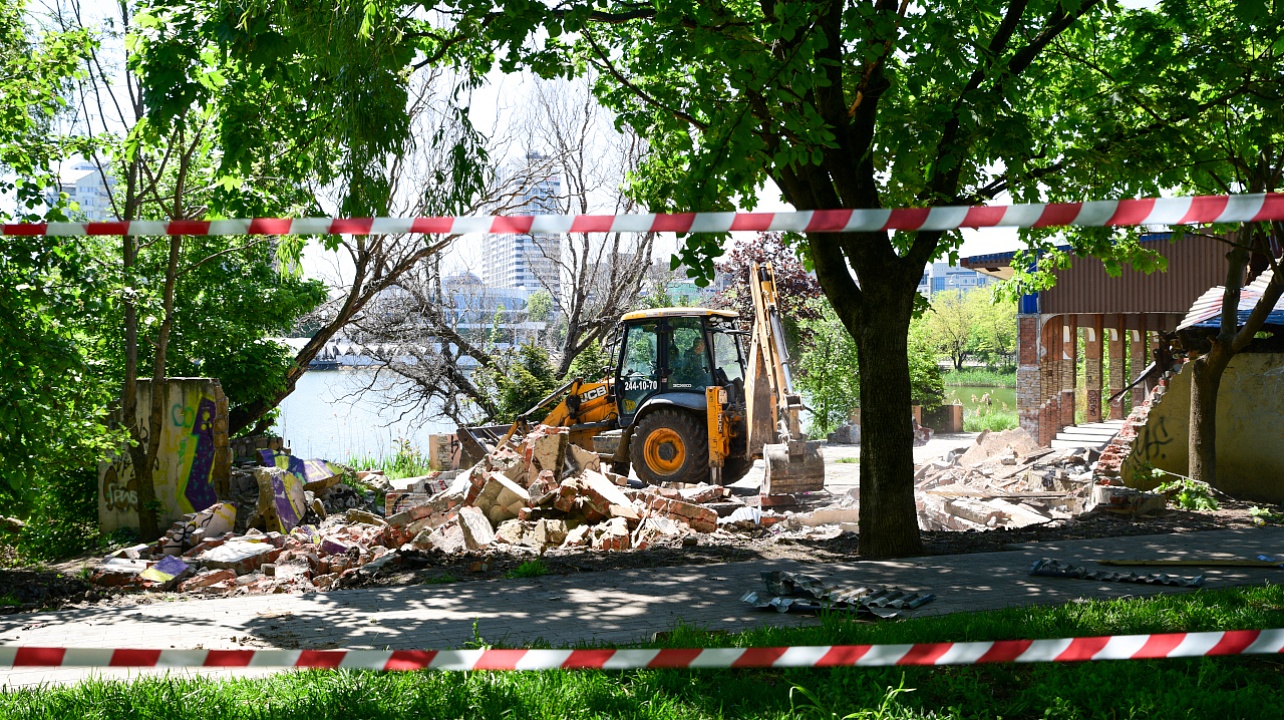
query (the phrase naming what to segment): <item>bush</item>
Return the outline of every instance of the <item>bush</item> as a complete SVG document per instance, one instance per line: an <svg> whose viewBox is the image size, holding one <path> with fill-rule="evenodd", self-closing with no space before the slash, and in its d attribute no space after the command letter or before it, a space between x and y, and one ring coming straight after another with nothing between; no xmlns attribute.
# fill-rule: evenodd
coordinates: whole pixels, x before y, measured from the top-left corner
<svg viewBox="0 0 1284 720"><path fill-rule="evenodd" d="M31 509L17 542L18 558L19 562L52 561L77 555L101 546L102 542L98 528L97 517L98 506L97 467L86 467L54 470L36 482L38 490L31 505Z"/></svg>

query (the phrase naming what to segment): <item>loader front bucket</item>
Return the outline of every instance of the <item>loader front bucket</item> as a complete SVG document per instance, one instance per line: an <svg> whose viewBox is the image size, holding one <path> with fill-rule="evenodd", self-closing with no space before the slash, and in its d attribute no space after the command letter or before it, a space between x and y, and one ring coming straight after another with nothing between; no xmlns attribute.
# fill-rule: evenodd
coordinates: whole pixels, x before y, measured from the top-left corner
<svg viewBox="0 0 1284 720"><path fill-rule="evenodd" d="M763 445L763 455L765 468L763 490L764 494L784 494L798 492L820 491L824 488L825 475L823 457L820 449L822 441L796 441L788 443Z"/></svg>

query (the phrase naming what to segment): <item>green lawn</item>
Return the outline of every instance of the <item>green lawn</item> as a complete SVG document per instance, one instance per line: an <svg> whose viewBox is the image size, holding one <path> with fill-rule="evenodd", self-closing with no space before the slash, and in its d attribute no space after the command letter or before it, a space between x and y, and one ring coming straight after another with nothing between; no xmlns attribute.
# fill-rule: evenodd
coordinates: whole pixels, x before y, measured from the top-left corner
<svg viewBox="0 0 1284 720"><path fill-rule="evenodd" d="M1271 657L936 668L716 671L541 672L537 673L436 673L304 672L280 674L267 679L228 681L160 679L124 683L95 681L67 688L13 691L0 695L0 718L261 718L338 719L367 718L979 718L1278 718L1284 706L1281 657ZM886 643L1042 638L1110 634L1284 627L1284 592L1278 587L1258 587L1135 600L1078 603L1056 608L1010 610L875 624L855 624L832 617L816 628L760 630L729 637L681 628L665 639L663 646Z"/></svg>

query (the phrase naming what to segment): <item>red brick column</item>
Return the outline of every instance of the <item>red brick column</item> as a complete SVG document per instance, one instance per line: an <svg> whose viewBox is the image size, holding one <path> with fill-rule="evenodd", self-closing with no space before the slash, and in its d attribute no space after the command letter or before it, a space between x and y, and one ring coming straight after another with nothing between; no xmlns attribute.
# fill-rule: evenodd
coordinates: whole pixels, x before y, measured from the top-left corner
<svg viewBox="0 0 1284 720"><path fill-rule="evenodd" d="M1040 402L1041 411L1040 432L1040 443L1046 446L1059 429L1059 414L1061 352L1064 317L1059 315L1046 318L1041 331L1042 346L1039 358Z"/></svg>
<svg viewBox="0 0 1284 720"><path fill-rule="evenodd" d="M1040 351L1045 349L1040 347L1040 315L1018 315L1016 407L1020 426L1036 438L1040 437L1040 410L1046 398L1041 392Z"/></svg>
<svg viewBox="0 0 1284 720"><path fill-rule="evenodd" d="M1109 396L1113 397L1121 392L1126 383L1126 357L1125 353L1126 339L1125 319L1123 315L1115 315L1110 326L1106 330L1108 346L1109 368ZM1122 395L1110 404L1109 415L1110 420L1124 419L1123 409Z"/></svg>
<svg viewBox="0 0 1284 720"><path fill-rule="evenodd" d="M1078 334L1077 317L1072 315L1066 315L1063 326L1061 354L1060 381L1060 413L1059 424L1063 427L1075 425L1075 392L1077 384L1078 346L1077 338Z"/></svg>
<svg viewBox="0 0 1284 720"><path fill-rule="evenodd" d="M1085 382L1086 396L1085 423L1095 423L1102 421L1102 400L1103 372L1102 362L1103 340L1102 336L1104 327L1103 316L1097 313L1089 318L1085 327Z"/></svg>
<svg viewBox="0 0 1284 720"><path fill-rule="evenodd" d="M1130 365L1128 370L1129 382L1136 379L1149 363L1146 332L1146 317L1143 313L1137 317L1138 329L1130 331L1129 344ZM1144 403L1146 399L1146 383L1141 383L1132 388L1132 408L1135 409Z"/></svg>

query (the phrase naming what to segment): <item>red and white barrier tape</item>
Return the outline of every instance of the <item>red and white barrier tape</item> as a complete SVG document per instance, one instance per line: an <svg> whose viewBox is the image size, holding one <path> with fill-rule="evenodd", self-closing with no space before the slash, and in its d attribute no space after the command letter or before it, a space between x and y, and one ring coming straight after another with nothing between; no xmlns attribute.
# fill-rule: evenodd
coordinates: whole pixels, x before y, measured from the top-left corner
<svg viewBox="0 0 1284 720"><path fill-rule="evenodd" d="M1180 658L1284 653L1284 629L1269 629L1007 641L871 645L683 649L625 649L529 650L525 649L376 651L370 650L179 650L62 648L0 646L0 667L125 667L129 668L242 667L344 668L389 671L426 670L584 670L589 669L833 667L918 666Z"/></svg>
<svg viewBox="0 0 1284 720"><path fill-rule="evenodd" d="M476 217L256 219L5 224L1 234L35 236L128 235L230 235L397 234L408 233L453 234L479 233L554 234L597 232L660 232L699 233L737 231L789 231L834 232L894 230L951 230L959 228L1015 227L1179 225L1284 220L1284 194L1275 193L992 206L800 211L771 213L712 212L661 214L591 215L553 215Z"/></svg>

